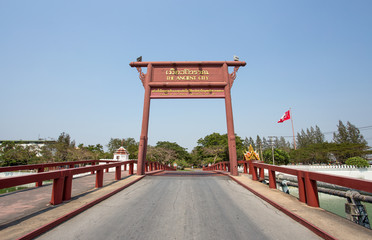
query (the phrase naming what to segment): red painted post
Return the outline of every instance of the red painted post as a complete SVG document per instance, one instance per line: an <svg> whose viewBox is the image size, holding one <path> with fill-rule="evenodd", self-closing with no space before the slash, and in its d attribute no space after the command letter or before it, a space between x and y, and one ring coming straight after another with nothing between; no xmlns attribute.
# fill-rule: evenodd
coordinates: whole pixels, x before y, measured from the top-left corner
<svg viewBox="0 0 372 240"><path fill-rule="evenodd" d="M306 172L305 175L306 201L309 206L315 207L319 207L319 201L317 188L317 184L316 180L313 180L309 178L308 172Z"/></svg>
<svg viewBox="0 0 372 240"><path fill-rule="evenodd" d="M243 163L244 171L245 175L246 174L248 173L247 168L248 163Z"/></svg>
<svg viewBox="0 0 372 240"><path fill-rule="evenodd" d="M115 169L115 180L120 180L121 178L121 166L117 166Z"/></svg>
<svg viewBox="0 0 372 240"><path fill-rule="evenodd" d="M248 163L248 174L253 174L253 169L252 160L249 160Z"/></svg>
<svg viewBox="0 0 372 240"><path fill-rule="evenodd" d="M257 181L258 180L257 167L256 166L252 166L252 170L253 168L252 173L252 180Z"/></svg>
<svg viewBox="0 0 372 240"><path fill-rule="evenodd" d="M264 180L265 178L264 173L264 169L265 168L261 167L259 169L259 180Z"/></svg>
<svg viewBox="0 0 372 240"><path fill-rule="evenodd" d="M276 171L269 169L269 187L272 188L276 189L276 179L275 172Z"/></svg>
<svg viewBox="0 0 372 240"><path fill-rule="evenodd" d="M67 174L64 180L63 197L63 201L67 201L71 199L72 188L72 184L73 176L70 172L68 175Z"/></svg>
<svg viewBox="0 0 372 240"><path fill-rule="evenodd" d="M124 164L124 171L127 171L127 164Z"/></svg>
<svg viewBox="0 0 372 240"><path fill-rule="evenodd" d="M61 176L61 177L54 179L53 180L52 194L50 203L53 205L57 205L61 203L62 203L63 197L64 179L65 178Z"/></svg>
<svg viewBox="0 0 372 240"><path fill-rule="evenodd" d="M41 187L43 183L42 181L39 181L35 183L36 188L37 187ZM39 169L38 167L38 173L44 172L44 167L40 167Z"/></svg>
<svg viewBox="0 0 372 240"><path fill-rule="evenodd" d="M145 89L144 104L143 111L142 126L140 139L138 157L137 171L137 175L144 175L144 162L146 158L146 154L148 137L149 113L150 115L150 101L151 89L149 85L150 80L151 82L152 76L152 65L150 62L147 66L147 72L143 80L143 84Z"/></svg>
<svg viewBox="0 0 372 240"><path fill-rule="evenodd" d="M236 176L238 176L238 167L236 151L236 143L234 127L232 107L231 94L232 79L231 79L228 71L228 67L227 63L223 63L223 71L225 82L227 83L224 89L225 101L226 118L227 124L228 146L229 151L230 171L231 175Z"/></svg>
<svg viewBox="0 0 372 240"><path fill-rule="evenodd" d="M298 184L299 196L299 200L304 203L306 203L306 198L305 185L305 181L303 176L303 172L302 171L298 171L297 176Z"/></svg>
<svg viewBox="0 0 372 240"><path fill-rule="evenodd" d="M100 169L96 171L96 180L95 187L97 188L101 188L103 185L103 173L104 173L103 169Z"/></svg>
<svg viewBox="0 0 372 240"><path fill-rule="evenodd" d="M96 165L95 164L95 162L92 162L92 166ZM91 174L94 174L96 172L92 171Z"/></svg>
<svg viewBox="0 0 372 240"><path fill-rule="evenodd" d="M152 162L148 163L151 165L149 165L150 171L153 171L153 163Z"/></svg>
<svg viewBox="0 0 372 240"><path fill-rule="evenodd" d="M70 164L69 167L70 168L74 168L74 164Z"/></svg>
<svg viewBox="0 0 372 240"><path fill-rule="evenodd" d="M130 163L129 166L129 175L133 175L134 165L134 163ZM137 172L138 170L138 164L137 166Z"/></svg>

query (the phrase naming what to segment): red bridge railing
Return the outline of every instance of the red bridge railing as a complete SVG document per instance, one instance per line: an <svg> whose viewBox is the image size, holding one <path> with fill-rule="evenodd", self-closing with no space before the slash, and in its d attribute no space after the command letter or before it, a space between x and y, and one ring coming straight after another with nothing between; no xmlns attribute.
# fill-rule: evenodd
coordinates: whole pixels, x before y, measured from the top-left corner
<svg viewBox="0 0 372 240"><path fill-rule="evenodd" d="M71 199L72 183L73 175L91 172L92 175L96 172L95 187L99 188L103 186L103 178L104 170L108 171L109 168L115 168L115 180L121 180L121 166L124 166L124 171L127 171L127 165L130 176L134 173L134 164L138 164L136 160L132 160L123 162L111 161L89 160L91 161L86 161L66 162L16 166L0 168L0 172L7 172L23 170L37 170L39 173L21 176L0 178L0 189L12 187L32 183L36 183L37 188L41 186L43 181L49 180L53 180L51 199L50 203L56 205ZM175 171L175 169L166 165L161 164L157 162L145 162L145 172L161 170ZM93 165L89 166L78 167L82 165ZM101 165L97 164L102 162L106 164ZM60 170L55 171L56 167ZM44 171L47 169L52 171Z"/></svg>
<svg viewBox="0 0 372 240"><path fill-rule="evenodd" d="M367 192L372 193L372 181L332 175L289 168L267 164L257 161L238 161L239 164L243 165L244 173L248 173L252 175L252 180L256 181L260 181L264 180L264 169L267 169L269 174L269 188L276 188L276 172L286 173L287 174L296 176L298 181L299 196L299 200L313 207L319 207L319 200L317 186L317 181L319 181ZM217 170L224 171L229 171L229 162L220 162L202 169L205 171L213 171Z"/></svg>

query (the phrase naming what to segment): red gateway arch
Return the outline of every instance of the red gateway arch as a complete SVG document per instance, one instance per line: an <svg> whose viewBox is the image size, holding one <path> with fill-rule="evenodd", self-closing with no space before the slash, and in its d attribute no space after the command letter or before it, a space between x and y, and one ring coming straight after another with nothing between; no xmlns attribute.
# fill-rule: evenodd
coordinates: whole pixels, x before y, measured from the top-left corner
<svg viewBox="0 0 372 240"><path fill-rule="evenodd" d="M236 77L236 74L240 66L245 66L247 63L240 61L210 61L206 62L131 62L130 67L136 67L139 73L139 77L145 89L144 103L141 133L139 147L137 169L137 174L142 176L145 172L145 165L148 137L148 129L150 106L150 99L201 98L224 98L225 102L227 126L228 143L230 164L230 173L235 176L238 175L236 148L232 108L231 97L231 88ZM227 72L229 66L234 68L232 73ZM147 73L142 72L142 67L147 67Z"/></svg>

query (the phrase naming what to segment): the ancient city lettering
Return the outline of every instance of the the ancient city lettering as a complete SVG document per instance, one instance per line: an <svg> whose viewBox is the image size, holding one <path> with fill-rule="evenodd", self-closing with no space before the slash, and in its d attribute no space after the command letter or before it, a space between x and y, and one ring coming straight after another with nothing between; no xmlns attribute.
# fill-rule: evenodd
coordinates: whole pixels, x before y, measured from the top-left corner
<svg viewBox="0 0 372 240"><path fill-rule="evenodd" d="M196 76L191 76L185 75L187 76L178 76L177 75L176 80L196 80Z"/></svg>

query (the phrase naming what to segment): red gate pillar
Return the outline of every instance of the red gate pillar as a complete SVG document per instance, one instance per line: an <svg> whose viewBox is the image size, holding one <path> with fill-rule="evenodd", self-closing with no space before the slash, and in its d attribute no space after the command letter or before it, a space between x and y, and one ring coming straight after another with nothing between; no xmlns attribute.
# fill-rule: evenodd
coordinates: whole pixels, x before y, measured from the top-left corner
<svg viewBox="0 0 372 240"><path fill-rule="evenodd" d="M140 141L139 146L138 158L137 167L137 175L143 175L145 174L144 167L144 162L146 158L146 154L148 137L148 126L149 122L150 104L150 98L151 90L149 84L151 78L152 70L152 64L150 63L147 67L147 72L145 76L144 82L143 82L145 90L144 104L143 113L142 125Z"/></svg>
<svg viewBox="0 0 372 240"><path fill-rule="evenodd" d="M223 66L225 77L227 83L225 87L224 94L225 92L225 104L226 112L228 143L229 152L230 166L230 171L231 175L236 176L238 176L238 167L236 151L236 145L234 128L233 117L232 107L231 94L230 88L232 84L228 71L228 67L226 63L224 63Z"/></svg>

